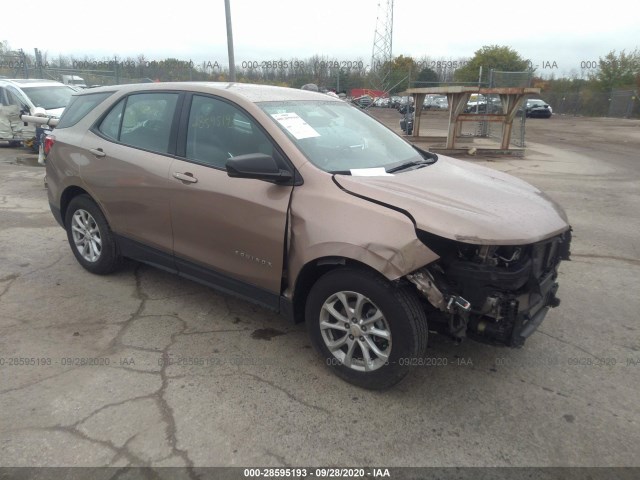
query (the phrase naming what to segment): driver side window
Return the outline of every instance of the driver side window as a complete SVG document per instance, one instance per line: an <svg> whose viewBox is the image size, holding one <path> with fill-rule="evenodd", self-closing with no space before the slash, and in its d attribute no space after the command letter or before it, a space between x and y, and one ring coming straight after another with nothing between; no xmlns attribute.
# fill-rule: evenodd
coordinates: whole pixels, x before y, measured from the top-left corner
<svg viewBox="0 0 640 480"><path fill-rule="evenodd" d="M240 155L252 153L262 153L272 156L274 152L271 142L261 130L256 126L255 121L231 104L216 98L198 95L194 95L192 99L187 130L186 147L186 159L224 170L228 159Z"/></svg>

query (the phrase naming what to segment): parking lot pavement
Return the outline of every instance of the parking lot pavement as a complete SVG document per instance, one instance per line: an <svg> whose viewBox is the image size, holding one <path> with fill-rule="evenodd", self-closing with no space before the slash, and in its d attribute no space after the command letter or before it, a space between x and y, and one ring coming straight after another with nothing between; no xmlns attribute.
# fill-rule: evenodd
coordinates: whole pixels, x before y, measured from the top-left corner
<svg viewBox="0 0 640 480"><path fill-rule="evenodd" d="M560 277L561 307L554 310L522 349L510 350L466 342L458 346L434 334L430 339L430 362L392 390L374 393L353 387L329 373L310 347L305 329L263 309L155 269L129 261L119 273L101 278L84 271L72 256L64 232L50 215L43 183L44 169L23 151L0 147L0 466L97 466L101 465L208 466L357 466L640 466L638 453L640 362L640 308L639 171L640 127L631 122L625 142L589 144L588 132L573 144L560 139L562 128L577 131L569 122L554 116L554 127L534 134L526 159L482 161L536 184L565 206L574 228L573 261L562 263Z"/></svg>

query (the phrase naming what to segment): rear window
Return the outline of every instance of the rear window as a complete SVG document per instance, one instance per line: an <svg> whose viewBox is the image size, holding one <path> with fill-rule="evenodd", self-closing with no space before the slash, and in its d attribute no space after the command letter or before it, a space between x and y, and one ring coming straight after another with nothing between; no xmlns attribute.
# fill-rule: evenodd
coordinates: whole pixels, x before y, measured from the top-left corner
<svg viewBox="0 0 640 480"><path fill-rule="evenodd" d="M56 128L61 128L70 127L76 124L98 105L115 92L102 92L98 93L88 94L72 97L70 103L64 111Z"/></svg>

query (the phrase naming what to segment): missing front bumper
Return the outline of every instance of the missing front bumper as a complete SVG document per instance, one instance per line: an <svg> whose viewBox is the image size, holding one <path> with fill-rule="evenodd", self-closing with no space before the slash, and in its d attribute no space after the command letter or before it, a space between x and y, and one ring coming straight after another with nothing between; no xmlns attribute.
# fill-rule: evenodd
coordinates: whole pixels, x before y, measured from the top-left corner
<svg viewBox="0 0 640 480"><path fill-rule="evenodd" d="M544 320L549 309L560 305L560 300L555 296L559 286L556 281L560 255L555 245L549 241L531 246L532 255L509 269L458 261L450 262L443 268L435 264L408 275L407 279L414 284L425 301L425 306L431 329L450 336L458 341L466 337L485 343L519 348Z"/></svg>
<svg viewBox="0 0 640 480"><path fill-rule="evenodd" d="M550 278L540 283L541 291L539 301L525 310L520 310L517 300L511 300L505 307L505 316L500 321L480 316L471 318L467 326L467 335L471 338L481 342L507 346L516 348L522 346L527 338L532 335L543 322L550 308L558 306L560 301L556 294L559 285Z"/></svg>

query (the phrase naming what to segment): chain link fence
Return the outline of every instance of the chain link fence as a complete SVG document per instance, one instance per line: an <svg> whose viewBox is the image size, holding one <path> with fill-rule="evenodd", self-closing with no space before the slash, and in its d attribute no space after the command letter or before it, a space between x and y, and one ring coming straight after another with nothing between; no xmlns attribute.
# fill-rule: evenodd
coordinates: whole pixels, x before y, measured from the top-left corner
<svg viewBox="0 0 640 480"><path fill-rule="evenodd" d="M35 49L36 55L28 55L21 50L0 55L0 77L13 78L41 78L61 81L63 75L74 75L82 78L87 86L108 85L157 81L211 81L224 80L224 73L217 64L213 67L175 59L157 62L140 59L123 61L116 59L103 61L77 60L64 63L43 61L40 50ZM587 87L566 91L543 91L539 97L553 107L553 114L583 116L602 116L624 118L640 118L640 99L637 85L606 91L597 91ZM266 70L248 68L243 71L243 81L284 85L295 87L311 82L332 90L348 92L352 89L364 87L362 72L344 72L339 68L332 68L335 63L322 57L313 57L314 63L306 62L304 70ZM483 75L481 86L490 87L529 87L532 83L532 72L510 72L491 70ZM467 136L482 137L493 139L500 137L502 126L501 122L465 122L462 133ZM516 146L525 147L526 118L522 115L517 116L512 129L512 143ZM442 82L412 82L412 86L421 86L450 85ZM489 106L501 104L496 96L481 100Z"/></svg>
<svg viewBox="0 0 640 480"><path fill-rule="evenodd" d="M544 93L543 97L552 107L555 114L559 114L579 116L601 116L623 118L640 118L640 102L637 89L629 88L615 89L608 92L595 91L587 89L581 91L553 92Z"/></svg>
<svg viewBox="0 0 640 480"><path fill-rule="evenodd" d="M165 81L178 81L211 80L210 75L195 70L189 65L183 65L179 63L170 65L171 75L167 76L164 63L156 62L149 67L141 66L122 67L124 63L116 60L95 62L74 61L70 67L62 67L46 64L32 59L20 52L9 55L0 55L0 77L19 79L41 79L59 81L63 81L63 76L76 76L81 78L86 86L105 86L121 84L159 81L161 77Z"/></svg>
<svg viewBox="0 0 640 480"><path fill-rule="evenodd" d="M491 88L507 88L511 87L524 88L530 87L532 82L532 72L513 72L499 71L491 69L489 75L488 86ZM526 128L526 117L523 107L514 119L511 134L511 144L522 149L526 146L525 140ZM478 136L494 138L498 142L502 137L502 132L505 125L500 122L479 122L477 128ZM487 99L487 105L500 105L499 97L497 95Z"/></svg>
<svg viewBox="0 0 640 480"><path fill-rule="evenodd" d="M153 81L227 81L229 77L228 69L217 62L206 61L200 62L170 58L158 61L146 59L143 55L133 58L121 59L117 58L97 60L88 58L78 59L67 57L48 59L36 47L34 55L28 55L21 50L0 55L0 77L15 78L40 78L61 81L63 75L73 75L81 77L87 86L96 86ZM252 83L279 85L300 88L303 84L313 83L324 89L347 94L350 90L370 87L370 68L364 61L356 59L347 61L341 61L324 56L315 55L314 57L260 61L255 60L239 62L236 66L238 81Z"/></svg>

